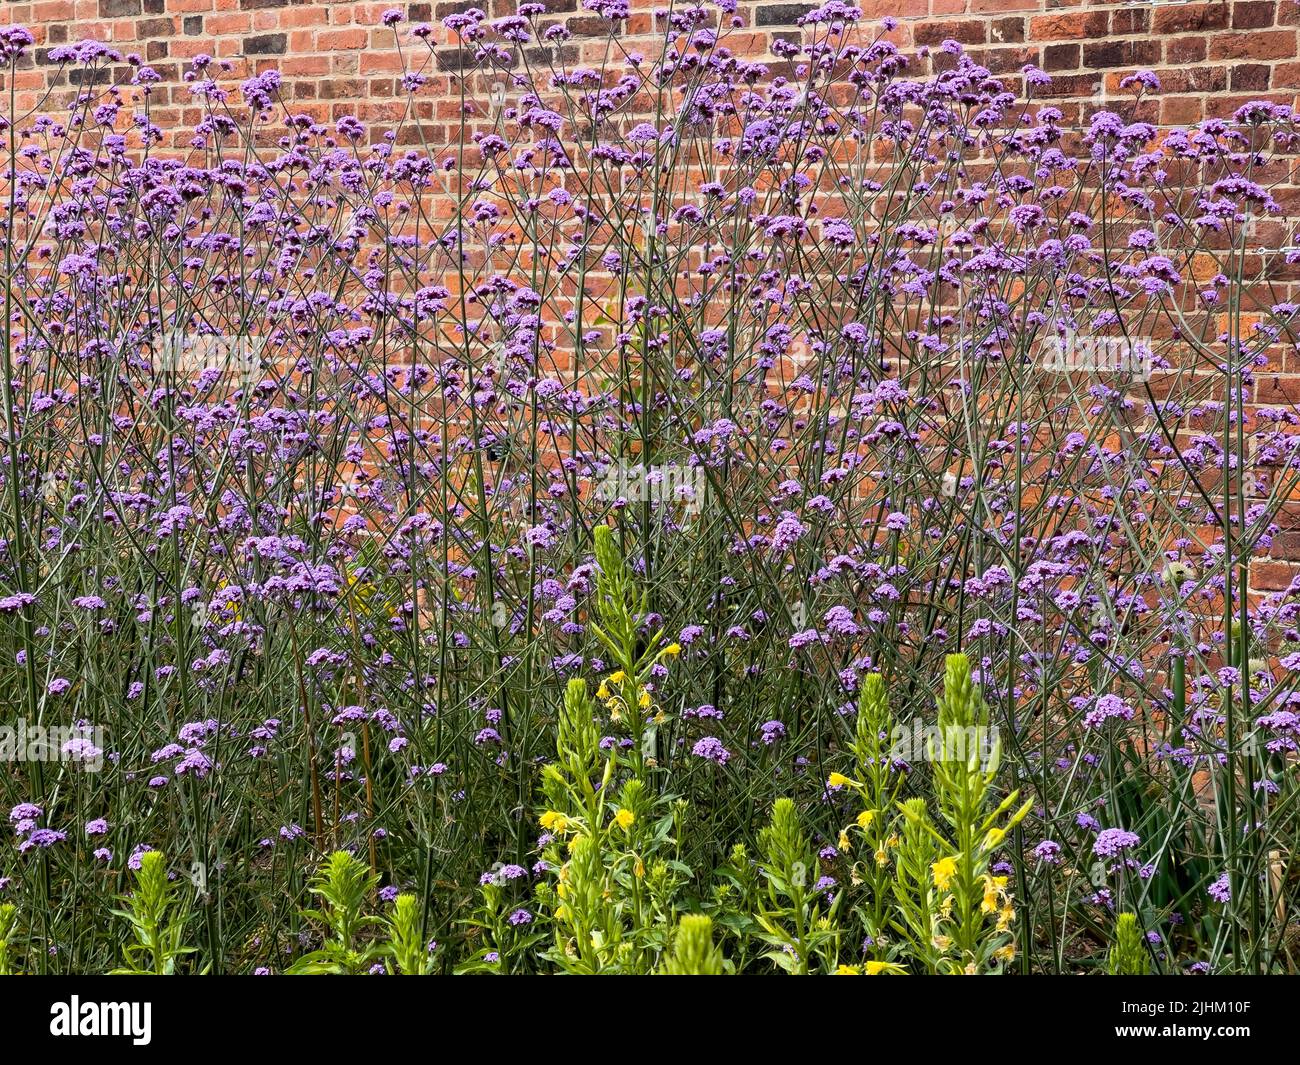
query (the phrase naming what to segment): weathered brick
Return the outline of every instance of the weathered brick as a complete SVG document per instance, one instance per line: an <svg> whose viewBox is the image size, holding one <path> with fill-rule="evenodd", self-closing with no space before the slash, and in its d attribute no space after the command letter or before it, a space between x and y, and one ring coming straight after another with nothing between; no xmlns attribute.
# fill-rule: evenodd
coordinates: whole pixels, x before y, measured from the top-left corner
<svg viewBox="0 0 1300 1065"><path fill-rule="evenodd" d="M1160 57L1160 46L1158 41L1148 40L1138 41L1110 41L1086 44L1083 48L1083 67L1093 69L1107 69L1128 66L1147 65L1158 61Z"/></svg>
<svg viewBox="0 0 1300 1065"><path fill-rule="evenodd" d="M111 18L132 16L142 14L143 10L142 0L99 0L98 7L98 13L101 18Z"/></svg>
<svg viewBox="0 0 1300 1065"><path fill-rule="evenodd" d="M1231 24L1233 29L1256 29L1274 26L1277 6L1274 0L1238 0L1233 4Z"/></svg>
<svg viewBox="0 0 1300 1065"><path fill-rule="evenodd" d="M1036 17L1030 20L1030 38L1045 41L1067 41L1083 38L1106 37L1109 33L1109 15L1105 10Z"/></svg>
<svg viewBox="0 0 1300 1065"><path fill-rule="evenodd" d="M1221 2L1197 4L1165 6L1155 10L1152 25L1152 32L1163 35L1221 29L1228 25L1228 4Z"/></svg>
<svg viewBox="0 0 1300 1065"><path fill-rule="evenodd" d="M1209 59L1252 59L1259 60L1289 58L1296 55L1296 32L1291 30L1274 30L1237 34L1220 34L1211 39L1209 53Z"/></svg>
<svg viewBox="0 0 1300 1065"><path fill-rule="evenodd" d="M285 33L271 33L245 38L243 42L243 53L249 55L277 55L284 54L287 41Z"/></svg>
<svg viewBox="0 0 1300 1065"><path fill-rule="evenodd" d="M1081 63L1081 46L1077 44L1058 44L1045 47L1043 51L1043 68L1049 72L1061 70L1074 70L1079 68Z"/></svg>
<svg viewBox="0 0 1300 1065"><path fill-rule="evenodd" d="M985 43L987 26L983 20L965 20L961 21L930 22L918 25L914 31L914 39L918 45L937 46L950 39L966 44Z"/></svg>
<svg viewBox="0 0 1300 1065"><path fill-rule="evenodd" d="M1132 35L1148 33L1150 29L1150 12L1144 9L1134 8L1128 8L1123 10L1113 12L1111 16L1111 33L1115 35Z"/></svg>
<svg viewBox="0 0 1300 1065"><path fill-rule="evenodd" d="M1231 69L1230 78L1230 91L1266 91L1270 86L1270 80L1271 68L1266 64L1238 64Z"/></svg>
<svg viewBox="0 0 1300 1065"><path fill-rule="evenodd" d="M173 21L170 17L156 18L144 19L137 23L137 38L141 40L172 37L175 30Z"/></svg>
<svg viewBox="0 0 1300 1065"><path fill-rule="evenodd" d="M1165 48L1165 61L1172 65L1180 67L1190 63L1199 63L1205 60L1207 53L1207 40L1202 37L1188 37L1174 39L1167 42Z"/></svg>
<svg viewBox="0 0 1300 1065"><path fill-rule="evenodd" d="M569 31L576 36L598 37L603 38L609 36L614 30L608 20L595 16L586 16L569 19L566 24Z"/></svg>
<svg viewBox="0 0 1300 1065"><path fill-rule="evenodd" d="M1026 33L1025 20L1021 18L1001 18L993 21L990 32L990 40L995 43L1017 43L1024 42Z"/></svg>
<svg viewBox="0 0 1300 1065"><path fill-rule="evenodd" d="M1296 568L1281 562L1262 563L1256 562L1251 567L1251 584L1254 588L1266 591L1281 591L1286 589L1298 572Z"/></svg>
<svg viewBox="0 0 1300 1065"><path fill-rule="evenodd" d="M787 3L763 6L757 8L756 21L756 26L776 26L795 25L802 16L815 9L815 4Z"/></svg>

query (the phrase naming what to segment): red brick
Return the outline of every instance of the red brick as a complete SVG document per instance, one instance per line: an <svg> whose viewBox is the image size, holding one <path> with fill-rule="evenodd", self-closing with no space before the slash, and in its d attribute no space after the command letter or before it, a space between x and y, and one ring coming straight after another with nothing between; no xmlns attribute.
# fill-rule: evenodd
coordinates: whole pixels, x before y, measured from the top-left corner
<svg viewBox="0 0 1300 1065"><path fill-rule="evenodd" d="M1238 34L1221 34L1211 38L1209 59L1248 59L1263 60L1296 57L1296 32L1292 30L1273 30Z"/></svg>
<svg viewBox="0 0 1300 1065"><path fill-rule="evenodd" d="M1276 3L1271 0L1237 0L1233 5L1231 25L1233 29L1257 29L1274 26L1276 13Z"/></svg>

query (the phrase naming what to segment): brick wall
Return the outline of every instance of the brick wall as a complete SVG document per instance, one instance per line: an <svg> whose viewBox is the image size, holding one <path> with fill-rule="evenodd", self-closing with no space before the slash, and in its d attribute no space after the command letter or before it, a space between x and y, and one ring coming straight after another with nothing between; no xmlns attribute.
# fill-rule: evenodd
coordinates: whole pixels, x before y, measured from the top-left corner
<svg viewBox="0 0 1300 1065"><path fill-rule="evenodd" d="M1055 77L1050 93L1067 105L1125 107L1117 84L1126 73L1145 67L1159 72L1164 92L1140 118L1169 125L1230 113L1244 100L1263 97L1294 105L1300 85L1297 33L1300 28L1300 0L1216 0L1206 3L1146 2L1096 3L1079 0L861 0L867 18L897 17L893 40L906 49L956 38L992 70L1013 80L1023 63L1036 63ZM25 94L76 82L77 71L59 71L47 58L49 46L93 37L142 56L174 87L187 61L200 53L231 60L245 74L274 64L283 72L288 94L315 117L334 118L354 110L370 121L381 121L402 94L395 81L399 63L392 31L379 25L381 12L395 6L407 11L408 22L432 22L472 4L440 2L393 3L303 2L299 0L35 0L2 3L0 21L22 23L34 31L40 47L19 82ZM738 11L745 24L730 44L767 56L772 40L798 32L795 21L812 4L742 0ZM582 11L577 0L548 0L555 18L564 20L575 37L565 48L573 59L598 58L604 51L605 24ZM185 90L165 87L156 94L159 125L184 128ZM634 37L652 27L652 11L662 0L635 0L627 34ZM477 5L495 17L514 12L516 0L483 0ZM443 78L454 78L459 59L449 47L437 61Z"/></svg>
<svg viewBox="0 0 1300 1065"><path fill-rule="evenodd" d="M1216 0L1188 3L1159 0L1105 4L1084 0L859 0L868 19L898 18L890 37L906 52L956 38L978 60L1018 89L1020 68L1032 62L1054 78L1046 94L1075 122L1102 106L1163 125L1183 125L1206 117L1227 116L1246 101L1260 98L1300 107L1300 0ZM35 106L46 92L77 92L80 71L49 62L52 46L94 37L145 59L165 80L154 90L152 118L179 145L199 115L180 79L190 59L203 53L233 63L232 79L275 66L283 76L282 92L301 111L327 121L354 113L374 127L404 114L408 100L398 81L403 67L392 30L380 24L382 12L395 7L406 11L403 39L411 23L432 22L439 45L433 84L421 91L416 113L432 143L452 141L460 117L453 85L460 73L459 55L438 23L447 15L478 5L494 17L514 12L517 0L350 3L279 0L0 0L0 21L26 25L39 45L20 65L19 109ZM797 19L815 5L774 0L740 0L741 29L731 31L727 44L769 58L773 41L799 34ZM563 20L574 37L564 45L566 63L599 63L606 50L607 24L580 9L580 0L545 0L554 20ZM1258 588L1284 587L1298 571L1288 562L1300 562L1300 503L1287 503L1278 519L1284 530L1271 547L1275 562L1253 566L1252 580ZM1300 396L1300 382L1288 371L1261 376L1257 397L1260 403L1295 403ZM1156 71L1163 85L1138 114L1119 81L1143 68ZM660 0L633 0L627 37L647 36ZM1295 180L1277 193L1293 210ZM114 74L123 81L131 72L124 66ZM647 37L642 51L656 50Z"/></svg>

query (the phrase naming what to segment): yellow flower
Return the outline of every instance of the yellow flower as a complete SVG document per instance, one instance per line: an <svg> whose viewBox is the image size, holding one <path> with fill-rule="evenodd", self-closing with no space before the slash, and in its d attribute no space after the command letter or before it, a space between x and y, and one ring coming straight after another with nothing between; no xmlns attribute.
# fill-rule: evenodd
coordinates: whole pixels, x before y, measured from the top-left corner
<svg viewBox="0 0 1300 1065"><path fill-rule="evenodd" d="M857 966L841 964L837 969L835 975L862 975L861 967ZM868 962L868 965L873 964Z"/></svg>
<svg viewBox="0 0 1300 1065"><path fill-rule="evenodd" d="M881 961L866 961L866 975L895 975L904 974L904 969L896 963Z"/></svg>
<svg viewBox="0 0 1300 1065"><path fill-rule="evenodd" d="M851 851L851 842L846 832L842 831L840 832L838 842L838 848L845 853Z"/></svg>
<svg viewBox="0 0 1300 1065"><path fill-rule="evenodd" d="M567 817L561 813L554 811L548 810L541 815L539 819L541 826L545 829L549 831L560 833L564 832L567 827L568 821Z"/></svg>
<svg viewBox="0 0 1300 1065"><path fill-rule="evenodd" d="M943 858L939 861L932 864L932 875L935 886L942 891L947 889L952 878L956 873L957 865L954 857L948 856Z"/></svg>
<svg viewBox="0 0 1300 1065"><path fill-rule="evenodd" d="M676 656L680 654L681 650L681 645L675 642L663 649L662 654L668 656Z"/></svg>
<svg viewBox="0 0 1300 1065"><path fill-rule="evenodd" d="M1000 910L997 925L997 931L1007 931L1015 918L1015 913L1013 908L1009 903Z"/></svg>
<svg viewBox="0 0 1300 1065"><path fill-rule="evenodd" d="M619 809L614 816L614 822L625 831L629 830L636 820L635 816L630 810L624 809Z"/></svg>
<svg viewBox="0 0 1300 1065"><path fill-rule="evenodd" d="M871 825L875 818L875 810L863 810L857 817L856 822L859 828L865 829Z"/></svg>
<svg viewBox="0 0 1300 1065"><path fill-rule="evenodd" d="M992 828L986 835L984 843L985 850L992 850L1000 845L1006 834L1005 830L1000 828Z"/></svg>
<svg viewBox="0 0 1300 1065"><path fill-rule="evenodd" d="M645 866L643 860L638 856L636 859L634 866L634 875L639 879L644 878L645 874Z"/></svg>
<svg viewBox="0 0 1300 1065"><path fill-rule="evenodd" d="M999 948L994 952L993 956L996 960L1008 963L1014 961L1016 954L1015 944L1011 943Z"/></svg>
<svg viewBox="0 0 1300 1065"><path fill-rule="evenodd" d="M642 689L638 700L638 704L641 709L648 709L651 705L651 696L648 690Z"/></svg>
<svg viewBox="0 0 1300 1065"><path fill-rule="evenodd" d="M828 778L828 786L832 787L849 786L853 787L860 786L856 782L844 775L833 771Z"/></svg>
<svg viewBox="0 0 1300 1065"><path fill-rule="evenodd" d="M876 851L874 857L877 865L882 867L888 864L888 856L885 850L883 848Z"/></svg>
<svg viewBox="0 0 1300 1065"><path fill-rule="evenodd" d="M612 683L621 684L626 678L625 671L619 670L609 676L608 680Z"/></svg>
<svg viewBox="0 0 1300 1065"><path fill-rule="evenodd" d="M610 695L607 683L608 682L602 681L596 693L597 697L602 700L609 700Z"/></svg>
<svg viewBox="0 0 1300 1065"><path fill-rule="evenodd" d="M983 913L990 914L998 912L1000 902L1005 899L1008 880L1006 876L996 877L984 876L984 895L981 907Z"/></svg>

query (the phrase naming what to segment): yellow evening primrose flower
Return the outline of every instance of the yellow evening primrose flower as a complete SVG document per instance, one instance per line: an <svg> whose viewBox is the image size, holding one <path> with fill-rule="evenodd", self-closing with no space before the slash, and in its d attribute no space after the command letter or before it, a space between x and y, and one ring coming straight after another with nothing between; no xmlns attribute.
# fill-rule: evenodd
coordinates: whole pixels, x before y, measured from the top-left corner
<svg viewBox="0 0 1300 1065"><path fill-rule="evenodd" d="M597 697L602 700L608 700L610 695L607 683L608 682L602 681L596 693Z"/></svg>
<svg viewBox="0 0 1300 1065"><path fill-rule="evenodd" d="M888 856L885 850L883 848L876 851L874 857L877 865L882 867L888 864Z"/></svg>
<svg viewBox="0 0 1300 1065"><path fill-rule="evenodd" d="M1014 961L1016 954L1015 944L1008 944L994 951L993 957L997 960L1006 963Z"/></svg>
<svg viewBox="0 0 1300 1065"><path fill-rule="evenodd" d="M851 851L851 842L846 832L841 831L837 843L839 850L846 853Z"/></svg>
<svg viewBox="0 0 1300 1065"><path fill-rule="evenodd" d="M828 778L828 787L851 786L858 786L856 782L844 775L833 771Z"/></svg>
<svg viewBox="0 0 1300 1065"><path fill-rule="evenodd" d="M638 704L641 709L648 709L651 705L651 696L648 690L642 689L638 700Z"/></svg>
<svg viewBox="0 0 1300 1065"><path fill-rule="evenodd" d="M956 873L957 865L954 857L948 856L943 858L939 861L932 864L932 875L935 886L942 891L947 889L952 878Z"/></svg>
<svg viewBox="0 0 1300 1065"><path fill-rule="evenodd" d="M862 975L862 971L859 966L840 964L837 969L835 975Z"/></svg>
<svg viewBox="0 0 1300 1065"><path fill-rule="evenodd" d="M621 684L626 678L625 671L619 670L609 676L608 681L617 684Z"/></svg>
<svg viewBox="0 0 1300 1065"><path fill-rule="evenodd" d="M680 654L681 650L681 645L675 642L663 649L662 654L668 656L676 656Z"/></svg>
<svg viewBox="0 0 1300 1065"><path fill-rule="evenodd" d="M995 827L989 831L986 835L984 843L985 849L991 850L1000 845L1006 834L1005 830L1000 828Z"/></svg>
<svg viewBox="0 0 1300 1065"><path fill-rule="evenodd" d="M859 828L865 829L871 825L875 818L875 810L863 810L857 817L856 822Z"/></svg>
<svg viewBox="0 0 1300 1065"><path fill-rule="evenodd" d="M980 910L988 915L999 911L999 904L1006 895L1007 877L998 877L984 876L984 895Z"/></svg>
<svg viewBox="0 0 1300 1065"><path fill-rule="evenodd" d="M556 811L548 810L540 816L539 821L542 827L548 831L557 832L564 832L568 824L568 820L566 816Z"/></svg>
<svg viewBox="0 0 1300 1065"><path fill-rule="evenodd" d="M636 820L635 816L630 810L624 809L619 809L614 816L614 822L625 831L629 830Z"/></svg>
<svg viewBox="0 0 1300 1065"><path fill-rule="evenodd" d="M905 970L901 966L896 963L884 961L869 961L865 963L866 975L900 975L905 974Z"/></svg>

